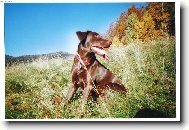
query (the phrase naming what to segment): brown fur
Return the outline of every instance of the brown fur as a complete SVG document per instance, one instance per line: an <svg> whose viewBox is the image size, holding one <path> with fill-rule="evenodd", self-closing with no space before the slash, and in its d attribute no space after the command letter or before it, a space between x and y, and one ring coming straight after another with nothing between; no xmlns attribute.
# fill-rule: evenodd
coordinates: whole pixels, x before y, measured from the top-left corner
<svg viewBox="0 0 189 130"><path fill-rule="evenodd" d="M82 108L82 110L91 92L97 99L104 89L110 89L118 91L122 93L126 93L126 90L124 86L118 78L110 71L96 59L95 54L91 49L92 46L96 46L104 48L106 48L110 47L111 43L111 42L101 37L95 32L87 31L89 32L76 32L77 35L80 41L79 45L78 46L78 53L80 56L85 65L85 66L81 64L80 60L79 59L77 54L74 59L74 63L72 68L71 75L72 84L69 89L68 92L66 99L66 103L68 103L71 99L79 87L81 87L83 90ZM87 70L86 71L85 67L86 66Z"/></svg>

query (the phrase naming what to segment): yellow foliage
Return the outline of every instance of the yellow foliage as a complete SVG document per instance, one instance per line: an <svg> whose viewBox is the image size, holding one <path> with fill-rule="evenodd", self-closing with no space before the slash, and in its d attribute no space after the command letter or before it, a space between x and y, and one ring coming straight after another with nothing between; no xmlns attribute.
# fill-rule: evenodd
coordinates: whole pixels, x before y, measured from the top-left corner
<svg viewBox="0 0 189 130"><path fill-rule="evenodd" d="M130 7L127 12L123 12L120 16L113 27L113 29L111 25L109 30L111 38L115 44L119 44L121 43L125 45L126 44L135 41L140 41L144 43L148 42L148 41L157 39L169 36L170 35L174 35L175 33L174 14L174 3L162 2L150 2L146 7L142 8L137 8L134 6Z"/></svg>
<svg viewBox="0 0 189 130"><path fill-rule="evenodd" d="M118 36L114 36L112 40L112 43L117 45L122 43L120 42L122 41L120 41Z"/></svg>
<svg viewBox="0 0 189 130"><path fill-rule="evenodd" d="M140 39L142 41L146 41L150 40L154 37L153 34L153 33L155 29L155 23L154 23L151 15L147 13L145 13L142 18L141 20L137 20L135 24L134 23L135 34L137 37L137 39Z"/></svg>

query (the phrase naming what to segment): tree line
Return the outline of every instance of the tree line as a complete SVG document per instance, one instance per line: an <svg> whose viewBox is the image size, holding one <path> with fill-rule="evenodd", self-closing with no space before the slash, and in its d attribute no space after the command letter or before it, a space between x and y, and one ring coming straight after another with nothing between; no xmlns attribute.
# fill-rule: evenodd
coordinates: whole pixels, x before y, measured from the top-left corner
<svg viewBox="0 0 189 130"><path fill-rule="evenodd" d="M127 11L122 12L116 22L110 24L109 28L106 33L106 37L113 41L115 43L127 44L135 40L138 40L142 42L142 43L146 43L150 40L155 40L161 38L169 37L171 36L175 36L175 3L173 2L149 2L147 6L139 8L138 8L134 5L130 7Z"/></svg>

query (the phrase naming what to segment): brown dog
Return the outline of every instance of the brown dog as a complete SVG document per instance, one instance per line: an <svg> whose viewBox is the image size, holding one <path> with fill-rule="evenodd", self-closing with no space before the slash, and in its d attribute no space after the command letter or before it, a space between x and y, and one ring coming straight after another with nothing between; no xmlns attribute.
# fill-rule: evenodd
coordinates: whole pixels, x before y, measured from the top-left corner
<svg viewBox="0 0 189 130"><path fill-rule="evenodd" d="M89 31L85 32L79 32L81 31L77 32L76 33L80 41L78 48L77 54L74 59L74 63L72 68L71 75L72 84L70 88L69 89L66 99L66 103L68 103L71 99L79 87L80 87L84 90L83 91L82 110L88 98L89 94L90 94L94 95L92 96L98 98L102 91L109 88L113 90L120 91L118 92L125 93L126 89L119 79L110 71L103 65L97 60L95 54L101 55L104 59L108 60L109 59L104 48L109 48L112 43L108 40L102 38L98 33Z"/></svg>

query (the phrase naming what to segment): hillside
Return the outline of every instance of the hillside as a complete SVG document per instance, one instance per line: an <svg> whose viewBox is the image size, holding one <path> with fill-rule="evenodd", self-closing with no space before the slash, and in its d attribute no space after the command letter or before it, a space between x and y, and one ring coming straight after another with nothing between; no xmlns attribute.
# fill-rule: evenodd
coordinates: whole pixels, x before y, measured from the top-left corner
<svg viewBox="0 0 189 130"><path fill-rule="evenodd" d="M5 82L6 88L6 119L44 119L48 118L53 119L59 119L98 118L129 118L152 117L167 117L172 118L176 117L176 82L175 78L176 72L175 41L174 39L163 39L165 40L153 41L147 44L139 44L131 43L126 46L112 46L109 50L108 54L111 60L108 62L99 57L100 62L104 65L116 75L119 77L124 85L129 91L126 95L116 92L108 90L106 94L100 102L95 102L90 98L86 105L85 114L81 116L80 109L80 105L82 93L80 89L75 95L71 103L67 107L63 107L68 88L70 85L70 73L73 62L73 58L69 58L65 59L61 58L46 60L40 60L24 64L16 64L6 68L6 78Z"/></svg>
<svg viewBox="0 0 189 130"><path fill-rule="evenodd" d="M31 55L27 55L16 57L14 57L9 55L5 55L5 66L9 66L13 64L26 63L28 63L42 59L40 60L47 60L61 58L68 58L73 56L73 54L68 54L70 53L60 51L60 52L51 53L47 54Z"/></svg>

